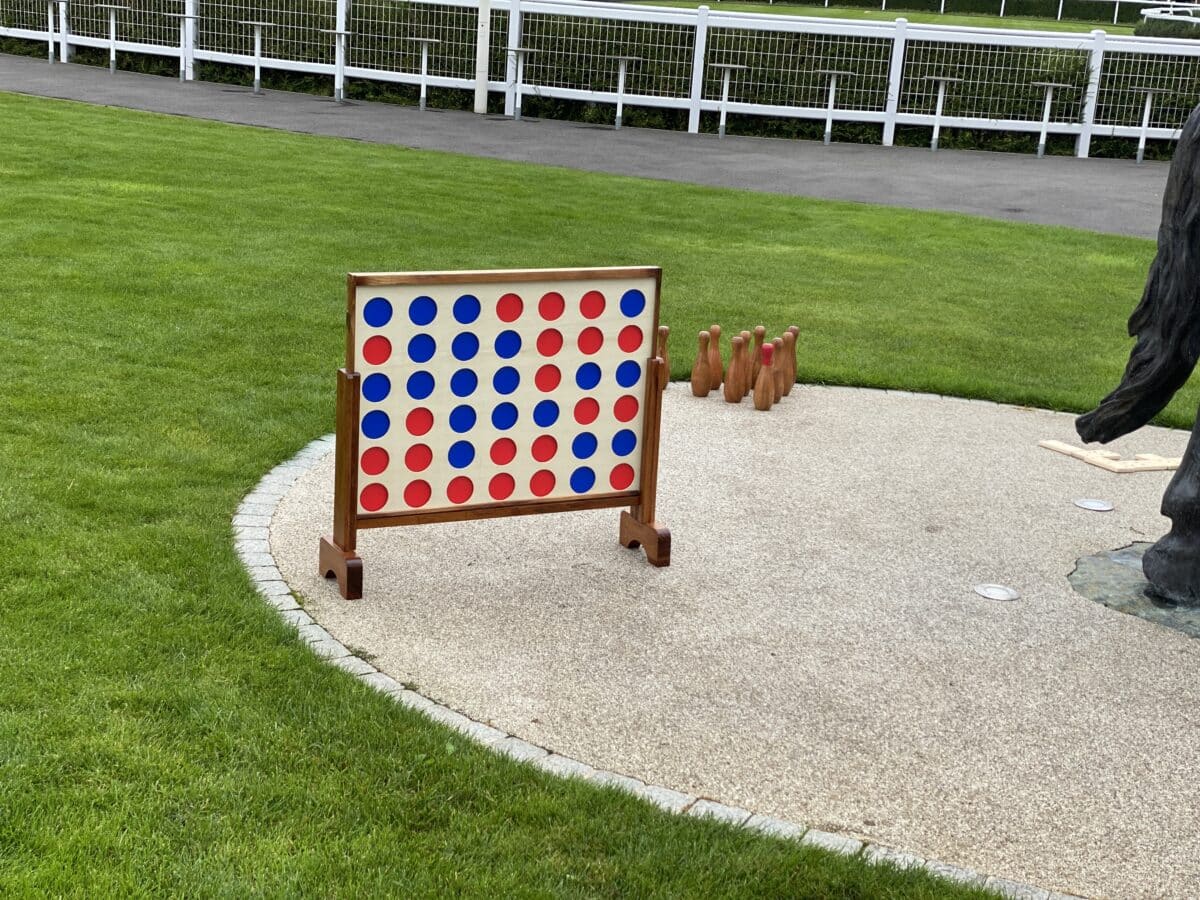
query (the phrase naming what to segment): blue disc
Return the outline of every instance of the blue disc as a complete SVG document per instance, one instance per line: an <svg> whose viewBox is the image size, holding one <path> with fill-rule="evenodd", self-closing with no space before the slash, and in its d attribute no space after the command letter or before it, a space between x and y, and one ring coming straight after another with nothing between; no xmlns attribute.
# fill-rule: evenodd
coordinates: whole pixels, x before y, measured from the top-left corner
<svg viewBox="0 0 1200 900"><path fill-rule="evenodd" d="M575 437L572 443L572 452L575 457L579 459L586 459L591 457L596 451L598 447L598 441L594 434L586 432L580 434Z"/></svg>
<svg viewBox="0 0 1200 900"><path fill-rule="evenodd" d="M559 414L559 407L553 400L543 400L536 405L534 409L533 416L535 423L541 427L548 427L552 425L557 421Z"/></svg>
<svg viewBox="0 0 1200 900"><path fill-rule="evenodd" d="M461 324L472 324L478 317L481 310L481 304L477 297L469 294L464 294L455 301L453 308L454 319Z"/></svg>
<svg viewBox="0 0 1200 900"><path fill-rule="evenodd" d="M592 362L588 362L579 367L576 374L576 381L578 386L582 389L589 390L595 387L599 384L601 377L601 370L598 364Z"/></svg>
<svg viewBox="0 0 1200 900"><path fill-rule="evenodd" d="M463 404L464 405L450 410L450 427L458 434L472 430L475 426L475 410Z"/></svg>
<svg viewBox="0 0 1200 900"><path fill-rule="evenodd" d="M491 419L493 426L498 430L507 430L517 423L518 415L517 407L512 403L508 402L503 402L496 406L492 412Z"/></svg>
<svg viewBox="0 0 1200 900"><path fill-rule="evenodd" d="M584 493L591 489L595 484L596 478L594 471L588 467L580 467L573 472L570 478L570 485L573 491L577 493Z"/></svg>
<svg viewBox="0 0 1200 900"><path fill-rule="evenodd" d="M471 395L476 389L478 385L478 377L474 371L469 369L460 369L454 373L451 379L451 390L454 395L458 397L466 397Z"/></svg>
<svg viewBox="0 0 1200 900"><path fill-rule="evenodd" d="M437 304L433 299L427 296L419 296L412 301L409 306L409 319L417 326L425 326L429 324L437 317Z"/></svg>
<svg viewBox="0 0 1200 900"><path fill-rule="evenodd" d="M436 343L433 337L427 334L418 334L409 341L408 348L408 355L413 362L422 363L429 361L433 356L436 350Z"/></svg>
<svg viewBox="0 0 1200 900"><path fill-rule="evenodd" d="M620 308L623 315L630 318L636 317L642 313L646 305L646 299L644 293L637 289L630 289L623 294L620 301Z"/></svg>
<svg viewBox="0 0 1200 900"><path fill-rule="evenodd" d="M450 428L457 433L464 433L472 429L477 421L477 416L474 409L467 405L461 405L454 408L450 414L449 419Z"/></svg>
<svg viewBox="0 0 1200 900"><path fill-rule="evenodd" d="M377 439L383 437L388 431L390 427L390 420L387 414L381 410L374 410L367 413L362 419L361 425L364 436L370 439Z"/></svg>
<svg viewBox="0 0 1200 900"><path fill-rule="evenodd" d="M479 347L479 339L473 334L468 332L464 332L457 335L452 342L452 352L455 358L461 361L467 361L473 358L478 353Z"/></svg>
<svg viewBox="0 0 1200 900"><path fill-rule="evenodd" d="M383 327L391 320L393 313L393 308L390 302L382 297L375 297L368 301L363 308L364 321L372 327Z"/></svg>
<svg viewBox="0 0 1200 900"><path fill-rule="evenodd" d="M503 395L507 395L513 393L519 385L520 381L520 376L516 369L510 366L506 366L498 370L493 377L493 386L496 392Z"/></svg>
<svg viewBox="0 0 1200 900"><path fill-rule="evenodd" d="M386 398L390 392L391 385L388 377L381 373L373 373L365 378L362 385L362 397L370 402L380 402Z"/></svg>
<svg viewBox="0 0 1200 900"><path fill-rule="evenodd" d="M619 365L616 372L616 379L619 385L626 388L629 388L635 385L641 377L641 369L640 364L632 360L626 360Z"/></svg>
<svg viewBox="0 0 1200 900"><path fill-rule="evenodd" d="M431 395L435 386L435 379L431 373L424 371L416 371L408 378L406 386L407 392L412 399L421 400L425 399ZM372 375L368 379L376 377Z"/></svg>
<svg viewBox="0 0 1200 900"><path fill-rule="evenodd" d="M612 449L614 454L618 456L626 456L632 453L637 443L637 439L635 434L632 430L624 429L615 434L612 440Z"/></svg>
<svg viewBox="0 0 1200 900"><path fill-rule="evenodd" d="M522 344L520 336L516 331L506 330L498 335L495 341L495 351L500 358L506 359L510 359L517 355L521 348Z"/></svg>
<svg viewBox="0 0 1200 900"><path fill-rule="evenodd" d="M460 469L465 468L471 464L475 457L475 450L473 445L468 441L463 440L455 442L449 449L448 454L448 460L451 466Z"/></svg>

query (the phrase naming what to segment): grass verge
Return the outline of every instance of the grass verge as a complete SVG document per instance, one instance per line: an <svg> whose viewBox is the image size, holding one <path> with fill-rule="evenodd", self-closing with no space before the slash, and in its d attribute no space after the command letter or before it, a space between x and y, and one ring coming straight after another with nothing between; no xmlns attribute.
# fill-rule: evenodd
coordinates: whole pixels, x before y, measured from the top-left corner
<svg viewBox="0 0 1200 900"><path fill-rule="evenodd" d="M694 332L710 323L802 327L802 379L937 391L1064 408L1086 408L1116 381L1127 345L1120 333L1153 251L1150 242L1057 229L627 179L260 130L0 94L0 120L13 124L0 146L0 220L6 222L0 312L0 518L0 894L523 894L637 896L974 897L967 889L698 821L676 819L618 794L559 781L490 755L319 663L256 597L231 548L230 513L265 470L332 426L333 373L341 358L345 271L655 263L665 266L664 320L674 326L674 374L687 372ZM1197 392L1189 389L1166 414L1175 425L1188 423Z"/></svg>

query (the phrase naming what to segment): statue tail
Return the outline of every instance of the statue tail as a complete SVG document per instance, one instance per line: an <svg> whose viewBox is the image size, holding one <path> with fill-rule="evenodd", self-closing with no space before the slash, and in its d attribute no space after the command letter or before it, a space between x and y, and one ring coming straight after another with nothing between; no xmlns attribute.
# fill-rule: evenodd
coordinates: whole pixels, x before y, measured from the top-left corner
<svg viewBox="0 0 1200 900"><path fill-rule="evenodd" d="M1149 272L1143 298L1129 319L1129 334L1137 338L1120 385L1092 411L1076 419L1076 428L1082 440L1108 442L1143 426L1161 411L1187 380L1200 357L1200 242L1200 191L1196 190L1200 165L1200 107L1187 119L1169 173L1163 204L1163 216L1158 235L1158 250Z"/></svg>

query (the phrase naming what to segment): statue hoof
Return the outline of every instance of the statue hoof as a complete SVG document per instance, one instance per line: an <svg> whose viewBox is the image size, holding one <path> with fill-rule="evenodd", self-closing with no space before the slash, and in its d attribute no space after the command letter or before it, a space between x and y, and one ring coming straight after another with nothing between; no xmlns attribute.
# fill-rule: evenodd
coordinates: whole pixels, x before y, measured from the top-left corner
<svg viewBox="0 0 1200 900"><path fill-rule="evenodd" d="M1172 531L1147 550L1143 558L1143 571L1150 585L1150 592L1157 597L1180 605L1200 607L1200 547L1195 539L1190 540L1182 538Z"/></svg>

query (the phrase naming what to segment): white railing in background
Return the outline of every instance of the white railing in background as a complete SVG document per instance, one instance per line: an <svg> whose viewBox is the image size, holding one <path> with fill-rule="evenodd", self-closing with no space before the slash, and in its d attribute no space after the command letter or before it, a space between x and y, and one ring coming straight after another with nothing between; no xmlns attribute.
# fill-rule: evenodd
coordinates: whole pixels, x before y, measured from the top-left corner
<svg viewBox="0 0 1200 900"><path fill-rule="evenodd" d="M687 110L689 132L699 131L702 114L776 116L824 121L827 135L835 121L879 124L884 145L892 145L897 125L931 127L934 148L945 127L1001 130L1038 135L1040 153L1048 135L1072 135L1078 156L1087 156L1094 136L1138 138L1140 158L1147 139L1173 139L1200 95L1200 42L1105 35L993 29L787 16L556 0L185 0L121 0L112 33L110 5L92 0L0 0L0 35L46 42L49 60L68 60L73 46L179 58L181 78L192 79L196 60L330 75L339 94L346 77L473 92L477 112L487 91L503 92L507 115L517 112L527 96Z"/></svg>

